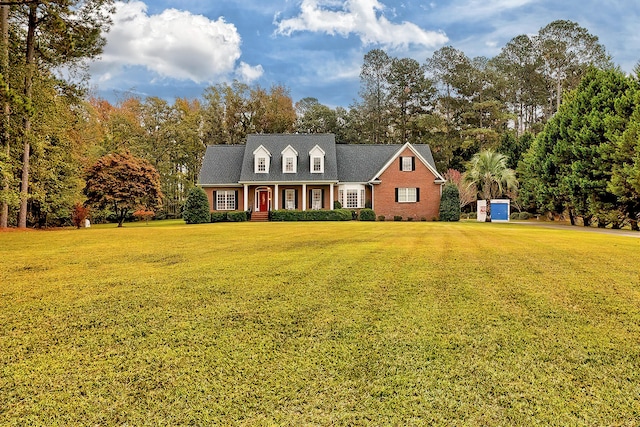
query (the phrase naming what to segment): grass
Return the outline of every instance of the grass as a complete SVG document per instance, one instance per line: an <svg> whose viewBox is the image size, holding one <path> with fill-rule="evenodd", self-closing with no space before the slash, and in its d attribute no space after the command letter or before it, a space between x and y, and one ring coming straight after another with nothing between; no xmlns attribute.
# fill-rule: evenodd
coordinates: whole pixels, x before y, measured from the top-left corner
<svg viewBox="0 0 640 427"><path fill-rule="evenodd" d="M79 230L0 234L0 425L346 425L639 426L640 414L640 268L637 260L640 238L504 224L457 223L255 223L183 225L179 222L158 222L148 226L102 227Z"/></svg>

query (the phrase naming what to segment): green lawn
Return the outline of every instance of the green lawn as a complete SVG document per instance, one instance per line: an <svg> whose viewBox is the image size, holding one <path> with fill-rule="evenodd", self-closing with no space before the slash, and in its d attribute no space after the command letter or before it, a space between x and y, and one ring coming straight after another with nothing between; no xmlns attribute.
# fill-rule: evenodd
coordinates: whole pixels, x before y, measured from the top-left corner
<svg viewBox="0 0 640 427"><path fill-rule="evenodd" d="M0 426L102 425L345 425L640 426L640 238L506 224L406 222L364 223L249 223L188 225L166 222L117 228L113 226L50 232L0 233Z"/></svg>

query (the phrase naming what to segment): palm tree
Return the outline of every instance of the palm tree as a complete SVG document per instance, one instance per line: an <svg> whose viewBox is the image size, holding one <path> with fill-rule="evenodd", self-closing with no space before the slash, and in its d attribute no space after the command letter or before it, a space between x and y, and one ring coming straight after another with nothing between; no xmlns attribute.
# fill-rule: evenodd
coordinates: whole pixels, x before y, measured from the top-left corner
<svg viewBox="0 0 640 427"><path fill-rule="evenodd" d="M490 199L502 196L506 191L516 189L518 184L515 176L515 172L507 167L507 157L500 153L489 150L484 150L475 154L468 164L465 176L465 182L470 186L475 185L479 198L486 200L486 207L487 211L486 222L491 222L491 212Z"/></svg>

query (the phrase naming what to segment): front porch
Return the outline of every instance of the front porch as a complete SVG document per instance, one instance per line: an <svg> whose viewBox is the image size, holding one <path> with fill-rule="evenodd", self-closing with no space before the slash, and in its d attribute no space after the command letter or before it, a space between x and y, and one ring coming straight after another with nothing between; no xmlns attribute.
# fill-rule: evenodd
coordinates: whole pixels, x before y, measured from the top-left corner
<svg viewBox="0 0 640 427"><path fill-rule="evenodd" d="M335 183L284 183L244 184L243 199L243 207L252 212L251 221L266 221L271 210L296 210L300 211L313 210L333 210L333 201L335 197L334 189Z"/></svg>

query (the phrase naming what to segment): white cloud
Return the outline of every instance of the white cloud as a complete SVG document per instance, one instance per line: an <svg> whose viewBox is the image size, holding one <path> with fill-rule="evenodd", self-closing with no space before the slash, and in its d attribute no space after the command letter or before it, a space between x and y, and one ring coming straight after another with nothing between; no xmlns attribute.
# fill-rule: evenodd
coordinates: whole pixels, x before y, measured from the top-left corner
<svg viewBox="0 0 640 427"><path fill-rule="evenodd" d="M431 48L443 45L449 40L443 32L427 31L410 22L392 23L381 13L385 7L377 0L347 0L343 1L329 0L302 0L300 15L296 17L284 19L277 23L277 34L289 35L299 31L319 32L333 35L338 34L346 37L352 34L357 35L364 44L380 44L391 47L407 47L412 44Z"/></svg>
<svg viewBox="0 0 640 427"><path fill-rule="evenodd" d="M264 74L264 68L260 65L253 67L248 64L242 61L236 71L236 73L242 81L249 83L253 82L259 78Z"/></svg>
<svg viewBox="0 0 640 427"><path fill-rule="evenodd" d="M167 9L156 15L148 15L146 3L135 0L127 3L116 2L117 11L113 18L113 24L110 32L106 35L107 43L101 59L95 68L101 75L98 80L103 81L111 76L122 73L125 67L142 66L160 76L182 80L191 80L197 83L210 82L233 72L241 55L241 38L235 26L226 22L222 16L214 21L204 16L174 9ZM240 68L250 67L243 63ZM252 67L257 70L260 66Z"/></svg>

